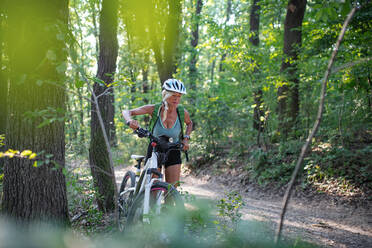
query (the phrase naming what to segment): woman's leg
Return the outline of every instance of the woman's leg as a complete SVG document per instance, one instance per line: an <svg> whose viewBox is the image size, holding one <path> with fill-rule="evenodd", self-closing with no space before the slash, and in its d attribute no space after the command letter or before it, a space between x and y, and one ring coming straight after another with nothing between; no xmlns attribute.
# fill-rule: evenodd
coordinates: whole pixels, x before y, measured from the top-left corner
<svg viewBox="0 0 372 248"><path fill-rule="evenodd" d="M170 183L176 187L179 186L180 175L181 171L181 164L174 164L176 165L172 165L165 168L165 176L166 182Z"/></svg>

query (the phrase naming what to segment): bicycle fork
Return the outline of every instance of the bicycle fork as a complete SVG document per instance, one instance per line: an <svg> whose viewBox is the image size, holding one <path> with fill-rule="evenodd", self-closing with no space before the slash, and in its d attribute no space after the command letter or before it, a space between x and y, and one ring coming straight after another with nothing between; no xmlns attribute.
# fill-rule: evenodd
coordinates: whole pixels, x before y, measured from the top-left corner
<svg viewBox="0 0 372 248"><path fill-rule="evenodd" d="M158 180L157 178L152 178L150 182L149 183L145 185L144 208L143 206L143 222L146 223L150 224L149 214L150 210L150 199L151 197L155 197L156 200L155 205L155 213L156 215L160 214L161 203L163 198L163 191L158 192L157 190L156 195L151 195L151 189L154 182Z"/></svg>

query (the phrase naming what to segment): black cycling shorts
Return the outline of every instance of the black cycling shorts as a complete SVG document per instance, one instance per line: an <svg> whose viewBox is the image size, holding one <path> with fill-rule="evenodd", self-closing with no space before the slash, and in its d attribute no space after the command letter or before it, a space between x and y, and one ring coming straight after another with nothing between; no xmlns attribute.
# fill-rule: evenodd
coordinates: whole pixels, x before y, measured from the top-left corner
<svg viewBox="0 0 372 248"><path fill-rule="evenodd" d="M173 165L180 164L182 163L181 156L181 152L178 150L171 150L168 154L168 156L165 162L165 167L171 166ZM153 148L150 143L148 147L147 153L146 160L151 157ZM161 167L159 161L158 160L158 165L159 169Z"/></svg>

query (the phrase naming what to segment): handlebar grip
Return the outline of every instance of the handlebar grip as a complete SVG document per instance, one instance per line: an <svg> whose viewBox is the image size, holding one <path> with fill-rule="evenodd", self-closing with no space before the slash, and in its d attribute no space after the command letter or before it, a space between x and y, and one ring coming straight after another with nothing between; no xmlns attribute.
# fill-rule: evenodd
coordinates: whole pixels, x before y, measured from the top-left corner
<svg viewBox="0 0 372 248"><path fill-rule="evenodd" d="M135 130L134 133L136 133L140 138L147 137L149 136L149 132L146 130L142 128L139 128Z"/></svg>

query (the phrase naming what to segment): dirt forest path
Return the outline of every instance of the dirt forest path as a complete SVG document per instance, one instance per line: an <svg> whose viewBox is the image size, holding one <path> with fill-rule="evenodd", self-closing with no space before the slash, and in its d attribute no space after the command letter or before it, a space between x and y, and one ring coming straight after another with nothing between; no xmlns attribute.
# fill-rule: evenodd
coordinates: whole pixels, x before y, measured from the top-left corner
<svg viewBox="0 0 372 248"><path fill-rule="evenodd" d="M299 238L305 241L326 247L336 247L367 248L372 247L372 210L367 206L359 207L354 205L340 204L330 201L310 201L293 197L288 208L284 225L283 235L294 239ZM269 197L262 193L258 193L253 190L247 192L247 188L242 188L237 190L242 196L245 204L241 211L243 220L250 220L262 222L272 230L276 230L279 213L281 209L281 197ZM236 191L236 187L230 186L224 186L223 183L211 180L207 180L208 177L199 178L189 174L183 173L181 180L183 183L181 189L198 198L217 200L233 190ZM119 186L124 175L128 168L118 167L116 171L117 182Z"/></svg>

